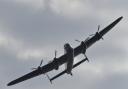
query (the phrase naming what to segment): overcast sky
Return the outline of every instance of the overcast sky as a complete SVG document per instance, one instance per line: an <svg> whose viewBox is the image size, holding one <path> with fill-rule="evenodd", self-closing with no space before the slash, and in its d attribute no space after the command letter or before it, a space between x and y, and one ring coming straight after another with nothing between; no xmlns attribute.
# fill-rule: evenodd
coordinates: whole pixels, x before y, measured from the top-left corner
<svg viewBox="0 0 128 89"><path fill-rule="evenodd" d="M0 89L128 89L128 44L128 11L127 13L128 7L128 0L0 0L0 72ZM63 54L63 45L67 42L71 44L73 48L80 44L76 42L75 43L74 39L84 40L91 34L95 33L97 30L97 26L101 24L101 30L120 16L124 17L122 21L113 28L109 33L104 36L104 40L101 40L87 50L87 55L90 60L90 63L85 62L75 69L73 71L73 78L69 75L65 74L65 75L55 80L52 85L50 83L46 76L42 75L37 77L10 87L5 85L12 80L21 76L31 71L30 69L39 65L41 59L44 58L44 64L48 63L48 62L54 58L54 51L57 50L58 52L58 57ZM51 77L58 73L56 70L47 74ZM83 57L82 55L74 60L79 61ZM59 71L60 72L64 67L63 65Z"/></svg>

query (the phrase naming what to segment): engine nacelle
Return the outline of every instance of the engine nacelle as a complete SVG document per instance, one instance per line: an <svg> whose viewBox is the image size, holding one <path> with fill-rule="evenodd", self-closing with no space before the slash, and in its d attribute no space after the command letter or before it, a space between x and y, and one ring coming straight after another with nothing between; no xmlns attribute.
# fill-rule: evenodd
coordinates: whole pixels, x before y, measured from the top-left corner
<svg viewBox="0 0 128 89"><path fill-rule="evenodd" d="M57 70L59 69L59 64L56 57L55 59L54 57L53 63L54 61L56 65L54 65L56 71Z"/></svg>

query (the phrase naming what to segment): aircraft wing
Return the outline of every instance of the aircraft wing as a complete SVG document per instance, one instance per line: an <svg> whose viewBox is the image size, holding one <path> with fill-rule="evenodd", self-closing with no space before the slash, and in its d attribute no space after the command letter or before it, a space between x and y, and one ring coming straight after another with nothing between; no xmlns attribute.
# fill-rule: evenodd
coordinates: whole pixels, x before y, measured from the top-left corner
<svg viewBox="0 0 128 89"><path fill-rule="evenodd" d="M84 41L87 47L86 46L87 49L96 42L102 38L102 35L103 36L109 31L118 23L120 22L123 17L122 16L120 17L113 22L105 28L99 32L99 36L100 34L101 38L98 38L97 35L95 35L90 38L86 41ZM84 48L80 45L81 46L76 47L74 50L74 56L76 56L80 54L82 49Z"/></svg>
<svg viewBox="0 0 128 89"><path fill-rule="evenodd" d="M16 84L29 79L40 75L42 74L46 74L45 73L54 69L55 63L52 62L52 63L47 64L42 67L41 66L39 70L37 67L37 69L21 77L14 80L7 84L9 86Z"/></svg>
<svg viewBox="0 0 128 89"><path fill-rule="evenodd" d="M17 79L12 81L13 82L8 83L7 85L9 86L23 81L34 77L40 75L42 73L38 70L34 70L36 71L33 71Z"/></svg>

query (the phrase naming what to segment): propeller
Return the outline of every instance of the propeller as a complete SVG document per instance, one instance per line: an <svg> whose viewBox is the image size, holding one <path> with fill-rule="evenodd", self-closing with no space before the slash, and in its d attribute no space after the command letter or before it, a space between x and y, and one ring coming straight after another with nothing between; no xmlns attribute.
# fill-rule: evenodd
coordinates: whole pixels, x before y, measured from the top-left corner
<svg viewBox="0 0 128 89"><path fill-rule="evenodd" d="M57 53L56 49L55 51L55 55L54 59L56 59Z"/></svg>
<svg viewBox="0 0 128 89"><path fill-rule="evenodd" d="M97 33L99 33L100 25L98 25L98 29L96 33L94 34L89 35L89 36L93 36Z"/></svg>
<svg viewBox="0 0 128 89"><path fill-rule="evenodd" d="M52 81L50 79L49 75L47 73L46 75L52 85Z"/></svg>
<svg viewBox="0 0 128 89"><path fill-rule="evenodd" d="M98 25L98 31L97 31L99 35L100 25ZM101 38L103 40L104 40L102 36Z"/></svg>
<svg viewBox="0 0 128 89"><path fill-rule="evenodd" d="M43 58L40 63L40 67L41 66L43 62Z"/></svg>
<svg viewBox="0 0 128 89"><path fill-rule="evenodd" d="M89 36L93 36L97 34L100 35L99 33L100 27L100 25L98 25L98 29L96 33L94 34L89 35ZM104 40L102 36L101 38L103 40Z"/></svg>
<svg viewBox="0 0 128 89"><path fill-rule="evenodd" d="M43 59L42 59L39 66L36 68L31 68L32 70L36 70L40 68L41 68L42 62L43 64Z"/></svg>
<svg viewBox="0 0 128 89"><path fill-rule="evenodd" d="M100 26L99 24L98 26L98 31L96 32L99 32Z"/></svg>
<svg viewBox="0 0 128 89"><path fill-rule="evenodd" d="M86 55L85 53L84 55L85 57L88 62L89 62L89 60L87 56Z"/></svg>
<svg viewBox="0 0 128 89"><path fill-rule="evenodd" d="M54 60L55 60L57 55L57 51L55 49L55 55ZM53 62L51 61L47 62L49 63Z"/></svg>
<svg viewBox="0 0 128 89"><path fill-rule="evenodd" d="M76 40L74 41L79 42L80 42L82 41Z"/></svg>
<svg viewBox="0 0 128 89"><path fill-rule="evenodd" d="M81 43L81 42L85 42L89 40L89 37L88 37L84 40L86 41L81 41L76 39L75 41Z"/></svg>

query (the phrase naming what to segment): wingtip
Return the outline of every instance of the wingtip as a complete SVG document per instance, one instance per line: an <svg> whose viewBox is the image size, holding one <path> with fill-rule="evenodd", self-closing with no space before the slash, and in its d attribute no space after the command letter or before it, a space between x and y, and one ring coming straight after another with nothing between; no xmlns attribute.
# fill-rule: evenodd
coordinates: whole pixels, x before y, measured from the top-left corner
<svg viewBox="0 0 128 89"><path fill-rule="evenodd" d="M123 18L123 16L120 16L115 22L117 23L121 21Z"/></svg>
<svg viewBox="0 0 128 89"><path fill-rule="evenodd" d="M122 16L121 16L122 18L124 17Z"/></svg>
<svg viewBox="0 0 128 89"><path fill-rule="evenodd" d="M7 86L11 86L10 82L9 84L8 82Z"/></svg>
<svg viewBox="0 0 128 89"><path fill-rule="evenodd" d="M123 16L120 16L122 17L118 17L121 19L123 19Z"/></svg>
<svg viewBox="0 0 128 89"><path fill-rule="evenodd" d="M15 84L11 82L6 85L9 86L14 85Z"/></svg>

